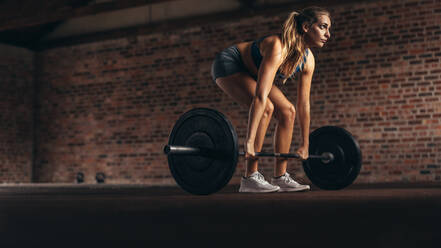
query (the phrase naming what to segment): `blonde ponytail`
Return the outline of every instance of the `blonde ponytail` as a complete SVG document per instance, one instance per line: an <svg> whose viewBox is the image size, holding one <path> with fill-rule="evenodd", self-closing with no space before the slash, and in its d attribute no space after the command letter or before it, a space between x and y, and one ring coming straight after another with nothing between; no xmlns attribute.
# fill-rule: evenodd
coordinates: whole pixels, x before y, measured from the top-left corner
<svg viewBox="0 0 441 248"><path fill-rule="evenodd" d="M298 24L296 18L301 14L295 11L290 13L288 17L283 24L281 37L282 45L282 63L280 67L280 71L286 76L282 83L285 83L288 77L293 74L296 68L302 61L304 54L304 42L303 37L298 29Z"/></svg>

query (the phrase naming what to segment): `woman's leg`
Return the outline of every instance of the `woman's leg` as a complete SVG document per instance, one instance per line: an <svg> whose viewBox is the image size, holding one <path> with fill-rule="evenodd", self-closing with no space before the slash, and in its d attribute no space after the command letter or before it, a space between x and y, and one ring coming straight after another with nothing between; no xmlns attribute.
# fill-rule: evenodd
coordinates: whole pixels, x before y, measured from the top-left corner
<svg viewBox="0 0 441 248"><path fill-rule="evenodd" d="M276 129L274 137L274 151L278 153L289 153L291 144L295 118L296 117L296 113L294 105L288 100L280 89L275 86L273 86L269 96L274 106L274 115L277 120ZM287 167L287 158L276 158L276 164L274 168L274 176L277 177L285 174Z"/></svg>
<svg viewBox="0 0 441 248"><path fill-rule="evenodd" d="M229 76L218 78L216 80L217 85L226 93L231 97L237 102L249 108L252 102L255 93L257 82L250 76L244 72L240 72ZM256 135L255 144L255 151L257 152L261 151L264 141L265 135L271 119L274 107L270 99L269 99L263 115L258 127ZM249 159L246 161L246 165L245 176L249 176L258 169L258 159L253 160Z"/></svg>

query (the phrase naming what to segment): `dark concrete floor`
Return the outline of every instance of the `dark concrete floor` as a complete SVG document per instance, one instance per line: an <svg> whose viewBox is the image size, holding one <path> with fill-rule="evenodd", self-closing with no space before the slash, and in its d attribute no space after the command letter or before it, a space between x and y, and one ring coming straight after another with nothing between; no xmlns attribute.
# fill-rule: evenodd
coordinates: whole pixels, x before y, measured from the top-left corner
<svg viewBox="0 0 441 248"><path fill-rule="evenodd" d="M238 186L230 186L215 194L207 196L199 196L191 195L176 187L149 187L137 185L17 185L18 186L0 186L0 247L46 247L56 245L60 247L170 247L180 246L213 247L227 246L236 247L377 247L441 247L441 185L400 186L382 185L353 186L339 191L324 191L313 187L310 192L294 193L244 194L236 193Z"/></svg>

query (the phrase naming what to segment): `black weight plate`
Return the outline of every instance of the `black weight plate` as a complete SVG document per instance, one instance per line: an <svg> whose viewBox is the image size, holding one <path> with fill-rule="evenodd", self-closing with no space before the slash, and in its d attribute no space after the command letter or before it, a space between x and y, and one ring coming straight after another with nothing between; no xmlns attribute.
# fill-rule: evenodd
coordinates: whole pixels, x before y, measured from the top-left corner
<svg viewBox="0 0 441 248"><path fill-rule="evenodd" d="M189 193L201 195L205 195L217 192L225 186L230 180L235 171L237 165L238 153L237 135L232 125L226 117L221 113L215 110L206 108L197 108L184 113L175 124L169 138L169 145L187 146L208 148L218 150L221 156L211 157L188 155L168 155L168 162L171 173L179 186Z"/></svg>
<svg viewBox="0 0 441 248"><path fill-rule="evenodd" d="M358 143L355 139L349 132L342 128L334 126L324 126L313 131L310 135L309 155L310 154L320 155L325 152L331 152L334 156L334 160L328 163L324 163L321 159L309 159L303 162L303 166L305 173L314 185L315 185L322 189L331 190L336 190L344 188L350 185L356 178L361 170L362 160L362 154Z"/></svg>

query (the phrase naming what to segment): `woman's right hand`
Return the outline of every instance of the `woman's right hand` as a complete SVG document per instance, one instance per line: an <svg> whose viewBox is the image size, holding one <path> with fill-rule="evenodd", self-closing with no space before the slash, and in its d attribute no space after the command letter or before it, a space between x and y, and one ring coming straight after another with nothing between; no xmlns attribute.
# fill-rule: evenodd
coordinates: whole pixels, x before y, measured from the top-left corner
<svg viewBox="0 0 441 248"><path fill-rule="evenodd" d="M255 155L254 146L254 142L250 141L246 141L248 142L245 142L245 159L257 159L257 157Z"/></svg>

